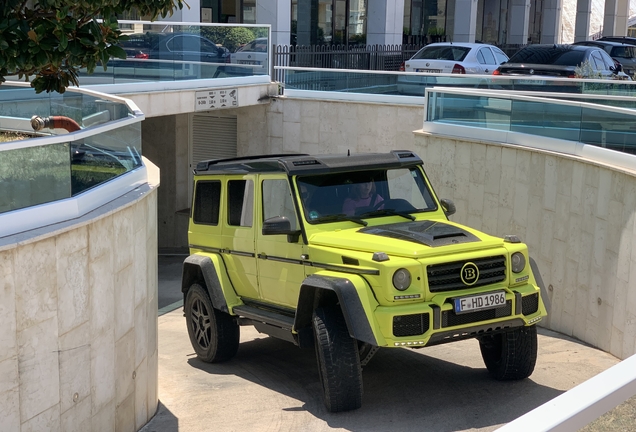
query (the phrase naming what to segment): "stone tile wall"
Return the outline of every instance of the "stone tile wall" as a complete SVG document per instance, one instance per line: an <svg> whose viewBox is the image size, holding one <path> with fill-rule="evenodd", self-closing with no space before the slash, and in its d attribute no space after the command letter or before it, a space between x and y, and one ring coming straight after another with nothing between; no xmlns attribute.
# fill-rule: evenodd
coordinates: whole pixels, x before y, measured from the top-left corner
<svg viewBox="0 0 636 432"><path fill-rule="evenodd" d="M153 189L118 208L69 228L0 248L0 390L0 429L8 431L46 430L51 431L132 431L140 429L154 415L157 405L157 224L157 190Z"/></svg>
<svg viewBox="0 0 636 432"><path fill-rule="evenodd" d="M497 236L516 233L528 245L531 256L536 260L550 297L551 309L548 320L542 324L551 329L579 339L623 359L636 353L636 189L636 173L619 170L579 158L526 148L438 136L416 131L414 150L423 158L426 171L439 196L452 199L457 207L457 213L451 219Z"/></svg>

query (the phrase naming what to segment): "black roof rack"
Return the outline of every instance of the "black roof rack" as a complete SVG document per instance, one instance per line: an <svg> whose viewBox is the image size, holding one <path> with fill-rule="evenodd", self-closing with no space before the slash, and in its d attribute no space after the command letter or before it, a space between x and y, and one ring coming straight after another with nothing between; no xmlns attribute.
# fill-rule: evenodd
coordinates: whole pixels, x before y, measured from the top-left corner
<svg viewBox="0 0 636 432"><path fill-rule="evenodd" d="M384 168L393 168L418 165L423 162L414 152L407 150L394 150L387 153L367 153L332 155L284 154L262 155L203 161L198 163L195 170L195 174L210 173L236 173L281 171L291 175L304 174L309 175L342 172L359 171Z"/></svg>

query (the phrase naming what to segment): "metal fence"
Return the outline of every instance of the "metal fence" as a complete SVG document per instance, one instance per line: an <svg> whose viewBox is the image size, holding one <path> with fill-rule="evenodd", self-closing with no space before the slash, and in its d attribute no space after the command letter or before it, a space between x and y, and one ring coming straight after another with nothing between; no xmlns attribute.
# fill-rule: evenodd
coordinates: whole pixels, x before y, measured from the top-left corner
<svg viewBox="0 0 636 432"><path fill-rule="evenodd" d="M416 44L405 44L401 45L361 45L357 46L341 45L314 45L308 46L298 45L294 46L274 45L273 50L273 66L282 66L320 68L353 69L364 70L398 71L402 63L411 57L424 45ZM275 81L284 82L283 71L275 69L272 75Z"/></svg>

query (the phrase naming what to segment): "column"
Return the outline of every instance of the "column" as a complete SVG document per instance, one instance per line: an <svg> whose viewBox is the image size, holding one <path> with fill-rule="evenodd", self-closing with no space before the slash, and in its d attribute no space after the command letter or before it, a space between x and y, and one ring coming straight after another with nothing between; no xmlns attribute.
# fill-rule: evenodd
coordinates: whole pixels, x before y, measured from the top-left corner
<svg viewBox="0 0 636 432"><path fill-rule="evenodd" d="M283 45L289 45L290 41L291 19L291 1L287 0L257 0L256 13L256 24L271 24L271 34L270 47L272 44Z"/></svg>
<svg viewBox="0 0 636 432"><path fill-rule="evenodd" d="M476 31L477 10L478 0L455 0L454 19L452 42L464 42L475 43Z"/></svg>
<svg viewBox="0 0 636 432"><path fill-rule="evenodd" d="M605 9L603 25L603 36L625 36L627 33L627 24L629 12L629 0L605 0Z"/></svg>
<svg viewBox="0 0 636 432"><path fill-rule="evenodd" d="M520 44L524 45L528 43L528 32L530 5L530 0L510 0L510 6L509 17L510 15L508 37L507 44Z"/></svg>
<svg viewBox="0 0 636 432"><path fill-rule="evenodd" d="M592 6L592 0L577 0L577 7L575 23L575 27L574 42L584 41L589 38L590 30L590 25Z"/></svg>
<svg viewBox="0 0 636 432"><path fill-rule="evenodd" d="M404 5L404 1L388 0L368 0L367 11L367 45L377 45L402 45Z"/></svg>
<svg viewBox="0 0 636 432"><path fill-rule="evenodd" d="M560 42L561 17L562 5L562 0L543 0L543 8L541 12L543 17L541 31L540 43L545 44L552 44Z"/></svg>

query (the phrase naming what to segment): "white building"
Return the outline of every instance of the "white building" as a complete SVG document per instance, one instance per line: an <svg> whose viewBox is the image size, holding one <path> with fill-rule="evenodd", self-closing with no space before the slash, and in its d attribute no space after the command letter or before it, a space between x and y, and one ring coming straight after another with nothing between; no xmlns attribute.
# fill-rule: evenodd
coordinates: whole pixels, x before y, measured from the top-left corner
<svg viewBox="0 0 636 432"><path fill-rule="evenodd" d="M277 44L332 44L362 43L371 44L400 44L405 40L419 40L436 36L455 41L480 41L497 44L564 43L589 39L591 35L627 35L628 18L636 15L636 0L340 0L188 0L189 8L178 11L169 20L174 21L268 24L272 26L272 41Z"/></svg>

